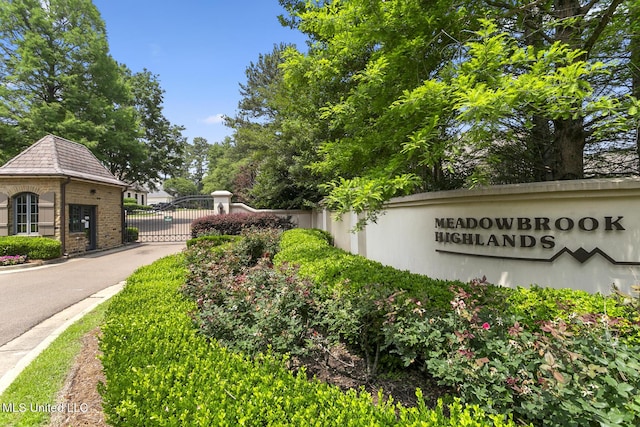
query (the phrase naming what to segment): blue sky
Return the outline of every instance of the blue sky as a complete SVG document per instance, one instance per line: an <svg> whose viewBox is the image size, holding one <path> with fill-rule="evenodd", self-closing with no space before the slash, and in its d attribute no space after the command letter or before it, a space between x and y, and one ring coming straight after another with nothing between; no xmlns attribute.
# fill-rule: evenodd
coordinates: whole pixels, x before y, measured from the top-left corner
<svg viewBox="0 0 640 427"><path fill-rule="evenodd" d="M299 32L281 26L276 18L284 12L276 0L116 0L93 0L106 24L111 53L115 60L127 65L134 73L146 69L158 76L161 86L165 90L164 107L165 116L172 124L185 126L183 134L191 144L194 137L204 137L210 143L220 142L232 132L219 119L223 115L234 116L240 98L239 83L246 83L245 71L249 63L257 61L259 55L271 52L275 44L283 42L296 44L301 50L305 49L305 37Z"/></svg>

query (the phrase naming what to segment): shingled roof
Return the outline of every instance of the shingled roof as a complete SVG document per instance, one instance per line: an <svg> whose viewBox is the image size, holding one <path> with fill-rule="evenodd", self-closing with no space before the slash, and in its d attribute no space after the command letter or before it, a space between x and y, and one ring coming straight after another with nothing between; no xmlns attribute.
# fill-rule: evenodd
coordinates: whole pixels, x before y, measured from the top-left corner
<svg viewBox="0 0 640 427"><path fill-rule="evenodd" d="M52 135L47 135L10 160L4 165L0 167L0 177L5 176L58 176L75 178L125 187L128 185L117 179L91 152L88 148L80 144Z"/></svg>

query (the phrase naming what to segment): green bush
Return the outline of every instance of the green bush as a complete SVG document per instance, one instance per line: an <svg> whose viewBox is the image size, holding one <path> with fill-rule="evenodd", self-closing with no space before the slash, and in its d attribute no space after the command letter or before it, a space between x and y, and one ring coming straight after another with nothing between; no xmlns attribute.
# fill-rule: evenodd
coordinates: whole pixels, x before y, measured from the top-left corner
<svg viewBox="0 0 640 427"><path fill-rule="evenodd" d="M219 235L205 235L187 240L186 244L187 248L189 248L194 245L199 244L206 242L211 246L217 246L239 240L239 236Z"/></svg>
<svg viewBox="0 0 640 427"><path fill-rule="evenodd" d="M0 237L0 255L25 255L30 259L40 259L44 260L53 259L60 257L62 251L61 246L61 242L50 238L42 237L10 236L5 237Z"/></svg>
<svg viewBox="0 0 640 427"><path fill-rule="evenodd" d="M227 347L252 356L270 349L279 354L300 354L305 352L305 342L315 313L312 308L311 288L310 284L297 279L291 272L272 269L271 257L276 251L279 234L276 230L253 230L243 232L243 237L235 240L234 244L224 246L212 251L208 239L201 239L184 253L190 270L183 291L196 302L198 309L194 316L198 329Z"/></svg>
<svg viewBox="0 0 640 427"><path fill-rule="evenodd" d="M352 390L344 393L340 389L315 381L308 381L304 372L294 375L285 368L285 360L269 354L250 359L221 347L218 343L209 341L196 330L188 313L195 308L194 303L181 296L179 290L186 275L182 256L177 255L162 259L150 266L141 268L129 278L123 291L113 299L107 312L101 340L102 360L107 383L100 388L108 424L115 426L187 426L236 425L259 426L267 425L290 426L312 425L325 426L460 426L465 427L496 426L516 426L503 416L487 414L476 406L463 407L458 400L447 406L441 403L433 410L427 409L418 390L419 404L416 408L406 408L383 399L375 406L369 394Z"/></svg>
<svg viewBox="0 0 640 427"><path fill-rule="evenodd" d="M139 236L139 231L137 227L126 227L125 232L125 241L128 242L135 242L138 240Z"/></svg>
<svg viewBox="0 0 640 427"><path fill-rule="evenodd" d="M205 235L215 234L224 235L240 235L243 229L247 229L251 228L258 229L273 229L288 230L293 228L294 224L287 218L280 217L274 214L258 213L245 214L243 213L233 213L235 214L216 215L212 215L199 218L193 221L191 225L191 234L193 238Z"/></svg>
<svg viewBox="0 0 640 427"><path fill-rule="evenodd" d="M281 251L275 258L276 263L300 263L300 272L315 281L322 299L318 302L323 331L328 337L338 337L363 353L374 373L380 354L394 355L406 366L418 367L436 380L441 387L468 404L477 404L489 413L512 413L521 421L547 426L640 425L640 398L635 392L640 386L640 347L634 345L640 336L635 307L615 298L568 289L532 288L498 288L479 279L468 283L437 281L389 269L379 264L331 247L325 234L314 230L292 230L285 233L280 243Z"/></svg>
<svg viewBox="0 0 640 427"><path fill-rule="evenodd" d="M528 324L532 327L536 322L561 318L567 321L570 316L592 313L606 314L613 318L627 318L634 312L631 308L624 305L614 298L604 296L600 294L591 294L582 290L546 288L534 285L528 288L519 287L509 294L507 303L513 308L511 313L527 320Z"/></svg>
<svg viewBox="0 0 640 427"><path fill-rule="evenodd" d="M356 294L364 287L373 285L390 289L406 291L416 297L426 301L433 310L447 311L449 302L452 296L449 289L450 282L434 279L421 275L395 269L357 255L351 254L330 245L330 240L326 233L318 230L300 229L294 229L284 233L280 242L280 250L274 259L276 264L287 263L299 265L299 273L303 276L309 278L320 287L320 291L330 295L337 291L344 294L345 288ZM460 282L459 286L466 286Z"/></svg>

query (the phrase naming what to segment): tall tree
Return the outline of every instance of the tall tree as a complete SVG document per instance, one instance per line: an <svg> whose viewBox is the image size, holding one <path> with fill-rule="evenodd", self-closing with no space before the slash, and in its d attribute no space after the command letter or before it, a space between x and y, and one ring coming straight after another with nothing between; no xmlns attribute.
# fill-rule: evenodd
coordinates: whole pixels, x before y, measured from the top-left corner
<svg viewBox="0 0 640 427"><path fill-rule="evenodd" d="M222 142L211 144L207 156L207 171L206 175L203 179L203 193L208 194L218 190L225 190L235 192L234 183L235 178L239 175L239 170L243 163L246 159L239 155L230 137L226 137Z"/></svg>
<svg viewBox="0 0 640 427"><path fill-rule="evenodd" d="M186 163L188 167L188 174L189 176L196 186L197 192L201 192L203 189L203 181L208 169L209 155L211 146L205 138L199 137L194 137L192 144L188 144L186 150Z"/></svg>
<svg viewBox="0 0 640 427"><path fill-rule="evenodd" d="M187 147L186 138L182 136L183 127L171 124L163 114L164 91L161 87L158 76L145 69L141 72L133 73L124 66L123 71L125 75L133 96L132 105L136 111L136 115L139 125L139 138L134 142L141 143L141 152L145 155L135 162L135 167L128 165L127 158L112 163L114 169L122 168L122 175L130 175L129 180L145 182L152 187L165 176L176 176L178 171L183 167L185 151ZM121 153L127 156L127 151Z"/></svg>
<svg viewBox="0 0 640 427"><path fill-rule="evenodd" d="M574 50L580 50L582 54L575 57L575 61L619 63L605 79L600 73L584 79L594 87L594 94L621 94L621 86L628 86L617 77L623 68L627 67L626 48L629 44L626 18L630 6L623 0L597 0L589 1L573 0L517 1L486 0L490 16L503 25L503 29L520 38L522 46L529 46L535 50L542 51L559 42ZM533 169L532 180L566 179L583 178L584 150L589 145L593 147L604 142L616 142L625 137L619 122L612 127L612 117L588 113L584 115L576 115L553 118L533 115L515 132L522 138L512 138L511 142L520 143L521 148L514 155L529 157ZM603 130L616 130L607 135ZM623 104L623 97L618 96L618 100ZM495 151L498 161L502 157Z"/></svg>
<svg viewBox="0 0 640 427"><path fill-rule="evenodd" d="M300 125L297 113L299 108L293 106L300 102L297 94L284 84L281 66L286 52L295 51L294 47L282 44L276 47L268 54L261 54L256 63L251 63L246 70L247 82L240 85L241 98L237 116L227 119L227 125L234 129L234 151L245 160L236 169L237 174L234 184L234 192L256 207L283 208L299 208L310 202L319 201L318 183L306 167L313 152L313 145L306 136L309 130Z"/></svg>
<svg viewBox="0 0 640 427"><path fill-rule="evenodd" d="M619 25L623 0L594 0L581 4L576 0L504 1L467 2L404 0L347 0L338 2L280 2L298 13L290 23L309 35L313 41L307 54L289 54L284 64L285 84L293 86L298 100L309 100L322 114L308 116L330 129L319 142L320 161L312 163L312 169L329 180L327 201L338 211L352 209L374 215L387 199L402 192L449 188L481 182L513 182L582 177L585 144L610 143L627 132L633 123L629 116L637 102L619 87L621 80L607 73L620 55L620 46L629 46ZM491 16L499 26L479 20L478 16Z"/></svg>
<svg viewBox="0 0 640 427"><path fill-rule="evenodd" d="M8 0L0 3L0 132L4 144L0 149L0 161L4 160L48 133L52 133L87 145L106 166L119 178L127 181L154 182L160 174L168 174L180 164L184 139L181 134L182 128L171 125L162 114L162 91L156 77L147 71L135 74L118 64L110 55L104 23L91 0Z"/></svg>
<svg viewBox="0 0 640 427"><path fill-rule="evenodd" d="M15 127L19 145L28 145L49 132L87 144L94 149L102 142L116 143L136 138L135 117L131 108L127 107L130 96L122 78L117 64L109 54L104 24L97 10L90 0L10 0L0 3L1 74L4 90L0 95L5 106L3 122ZM117 124L118 134L109 131L115 129ZM99 157L105 158L98 150Z"/></svg>

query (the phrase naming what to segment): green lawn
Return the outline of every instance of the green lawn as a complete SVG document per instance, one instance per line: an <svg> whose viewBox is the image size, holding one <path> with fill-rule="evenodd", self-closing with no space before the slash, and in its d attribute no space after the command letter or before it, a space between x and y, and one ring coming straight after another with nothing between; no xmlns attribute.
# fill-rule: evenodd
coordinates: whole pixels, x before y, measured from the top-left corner
<svg viewBox="0 0 640 427"><path fill-rule="evenodd" d="M77 355L82 347L82 337L102 323L109 301L103 303L72 325L64 332L25 369L0 397L0 425L4 427L32 426L40 426L48 424L50 419L50 412L30 409L38 405L55 405L58 392L62 387Z"/></svg>

